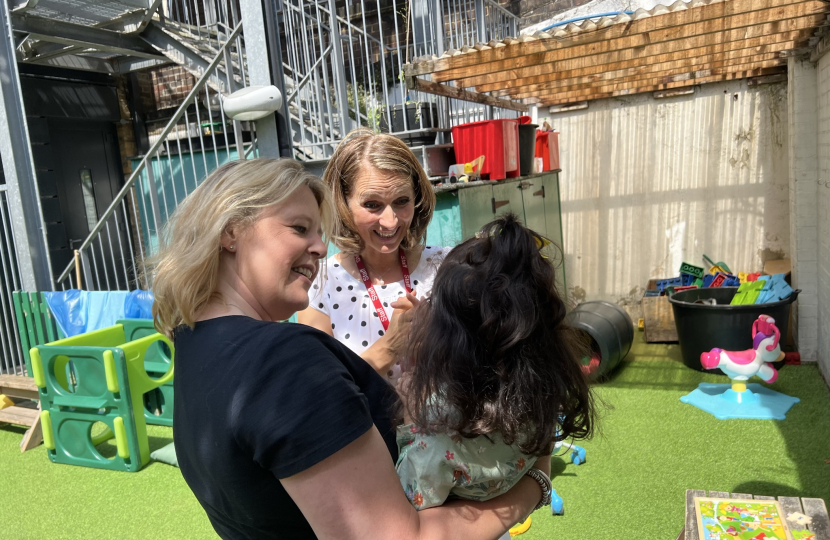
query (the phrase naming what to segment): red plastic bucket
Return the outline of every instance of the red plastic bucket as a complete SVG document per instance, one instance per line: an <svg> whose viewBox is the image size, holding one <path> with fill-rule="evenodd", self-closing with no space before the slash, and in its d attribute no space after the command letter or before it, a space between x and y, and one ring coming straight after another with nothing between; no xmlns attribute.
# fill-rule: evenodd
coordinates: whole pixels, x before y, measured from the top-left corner
<svg viewBox="0 0 830 540"><path fill-rule="evenodd" d="M519 145L518 122L517 118L474 122L452 127L453 144L457 163L468 163L484 154L485 160L482 169L482 178L493 180L518 177L520 172L519 165Z"/></svg>
<svg viewBox="0 0 830 540"><path fill-rule="evenodd" d="M536 135L535 157L540 157L543 161L543 171L560 170L559 155L559 147L558 132L543 132L539 131Z"/></svg>

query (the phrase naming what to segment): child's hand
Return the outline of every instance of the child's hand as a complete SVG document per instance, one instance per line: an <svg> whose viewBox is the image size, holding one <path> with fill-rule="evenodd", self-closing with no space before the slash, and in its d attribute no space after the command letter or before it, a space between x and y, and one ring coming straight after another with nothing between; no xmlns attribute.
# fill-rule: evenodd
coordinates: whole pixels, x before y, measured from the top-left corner
<svg viewBox="0 0 830 540"><path fill-rule="evenodd" d="M406 344L409 334L410 327L413 317L414 310L421 302L415 295L413 290L413 293L407 293L405 297L400 298L391 304L394 309L390 326L387 335L390 349L397 355L401 355L401 350Z"/></svg>
<svg viewBox="0 0 830 540"><path fill-rule="evenodd" d="M405 297L400 298L391 303L391 307L397 312L396 315L402 312L408 311L415 307L419 305L421 301L417 297L417 291L412 291L411 293L407 292Z"/></svg>

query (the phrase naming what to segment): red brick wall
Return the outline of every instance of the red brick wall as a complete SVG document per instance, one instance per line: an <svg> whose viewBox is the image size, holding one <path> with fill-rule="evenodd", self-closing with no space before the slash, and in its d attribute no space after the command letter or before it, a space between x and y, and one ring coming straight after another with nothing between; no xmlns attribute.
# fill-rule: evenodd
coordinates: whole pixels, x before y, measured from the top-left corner
<svg viewBox="0 0 830 540"><path fill-rule="evenodd" d="M183 68L179 66L167 66L149 71L152 86L154 102L154 106L147 110L160 110L178 107L190 91L195 83L195 78Z"/></svg>
<svg viewBox="0 0 830 540"><path fill-rule="evenodd" d="M126 75L121 75L116 77L116 86L119 105L122 122L116 124L116 128L120 154L122 163L122 170L125 176L128 176L132 171L129 158L138 154L132 123L132 117L129 106L129 84Z"/></svg>

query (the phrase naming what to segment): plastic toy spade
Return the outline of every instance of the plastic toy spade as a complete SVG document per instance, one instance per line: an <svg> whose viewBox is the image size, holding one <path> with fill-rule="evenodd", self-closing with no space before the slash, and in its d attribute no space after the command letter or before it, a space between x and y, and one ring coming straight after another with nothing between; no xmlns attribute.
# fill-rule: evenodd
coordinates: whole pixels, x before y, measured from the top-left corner
<svg viewBox="0 0 830 540"><path fill-rule="evenodd" d="M555 446L555 451L560 449L564 447L564 448L572 450L570 457L571 463L575 465L579 465L585 463L586 459L586 450L582 447L578 446L565 442L558 442Z"/></svg>
<svg viewBox="0 0 830 540"><path fill-rule="evenodd" d="M485 159L484 154L471 162L462 164L451 165L448 172L449 178L449 183L466 182L480 180L482 167Z"/></svg>
<svg viewBox="0 0 830 540"><path fill-rule="evenodd" d="M711 266L710 271L713 274L719 271L729 274L731 274L731 271L727 264L722 261L713 262L708 256L704 254L703 257L704 261Z"/></svg>
<svg viewBox="0 0 830 540"><path fill-rule="evenodd" d="M511 537L520 535L527 531L531 527L532 520L529 515L525 521L520 523L509 529L509 534Z"/></svg>
<svg viewBox="0 0 830 540"><path fill-rule="evenodd" d="M555 489L551 489L551 511L552 515L564 515L563 499L556 493Z"/></svg>
<svg viewBox="0 0 830 540"><path fill-rule="evenodd" d="M697 389L687 395L680 398L682 402L690 404L712 414L719 419L739 418L784 420L786 413L792 405L799 402L798 398L785 395L757 384L747 384L747 380L754 376L758 376L768 384L777 381L778 373L771 363L785 358L780 347L780 333L773 318L766 315L760 315L752 327L753 349L742 351L726 351L716 348L701 354L701 363L705 370L719 368L732 380L731 384L700 383Z"/></svg>
<svg viewBox="0 0 830 540"><path fill-rule="evenodd" d="M574 465L579 465L585 462L586 450L582 447L576 446L572 446L571 461Z"/></svg>

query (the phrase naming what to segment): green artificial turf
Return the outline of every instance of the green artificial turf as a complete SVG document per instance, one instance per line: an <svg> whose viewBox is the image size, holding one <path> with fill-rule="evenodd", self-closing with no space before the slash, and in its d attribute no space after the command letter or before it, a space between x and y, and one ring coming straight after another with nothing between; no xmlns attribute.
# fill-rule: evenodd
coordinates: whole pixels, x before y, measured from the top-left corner
<svg viewBox="0 0 830 540"><path fill-rule="evenodd" d="M818 497L830 502L830 393L815 365L785 366L772 389L802 399L788 413L785 421L739 420L717 420L711 415L678 400L702 382L728 382L728 378L694 371L680 363L679 346L635 344L632 353L608 381L596 386L597 394L608 406L602 414L600 435L580 445L586 449L587 463L573 466L567 456L555 457L552 464L553 484L564 503L564 516L551 516L549 511L536 511L530 531L518 537L522 540L549 539L623 540L628 538L673 540L684 526L686 488L776 496Z"/></svg>
<svg viewBox="0 0 830 540"><path fill-rule="evenodd" d="M581 445L587 449L587 463L574 467L565 456L553 458L554 487L564 500L565 516L553 516L545 509L535 512L531 529L520 540L551 539L620 540L625 538L674 539L683 526L686 488L759 494L819 497L830 502L830 393L815 366L786 366L772 388L803 400L791 409L785 421L720 420L678 400L701 382L726 382L725 378L695 372L678 363L677 347L637 343L626 361L608 381L596 386L597 394L607 406L602 415L600 436ZM42 447L21 455L17 447L23 430L7 426L0 428L0 539L191 539L216 538L205 515L175 468L155 462L136 474L50 464ZM172 436L171 429L150 426L151 450L167 444Z"/></svg>
<svg viewBox="0 0 830 540"><path fill-rule="evenodd" d="M178 469L164 464L152 463L137 473L118 472L50 463L43 445L21 455L18 446L23 430L7 426L0 428L0 538L12 540L92 540L103 539L116 540L217 539L204 512L186 485ZM172 428L148 426L151 451L172 442ZM109 454L112 449L107 447L102 453Z"/></svg>

